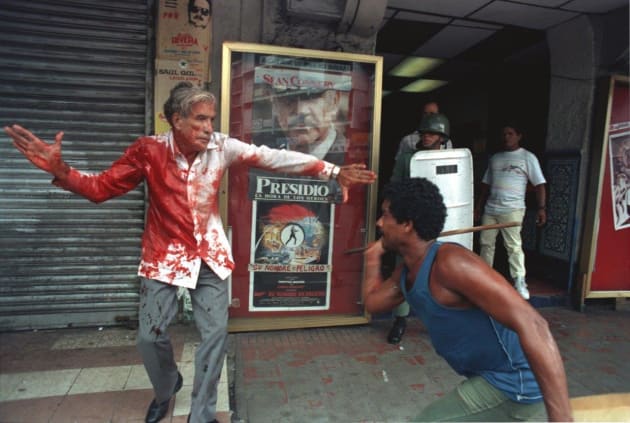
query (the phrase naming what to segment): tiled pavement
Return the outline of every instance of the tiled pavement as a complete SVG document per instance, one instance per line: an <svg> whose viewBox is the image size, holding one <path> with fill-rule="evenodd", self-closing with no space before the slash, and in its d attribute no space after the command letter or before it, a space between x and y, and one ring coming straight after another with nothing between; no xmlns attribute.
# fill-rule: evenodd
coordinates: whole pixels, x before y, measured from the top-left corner
<svg viewBox="0 0 630 423"><path fill-rule="evenodd" d="M69 423L74 422L143 422L147 406L153 398L151 386L135 346L135 331L122 328L94 328L51 331L42 331L0 334L0 422L30 423L49 422ZM190 398L194 368L194 351L198 337L192 325L174 325L170 331L179 368L184 378L183 386L173 401L165 422L181 423L186 422L190 407ZM224 365L220 383L217 409L219 422L226 423L230 421L228 389L226 365Z"/></svg>
<svg viewBox="0 0 630 423"><path fill-rule="evenodd" d="M424 405L448 391L461 379L433 351L425 331L417 320L411 318L408 330L400 346L389 345L384 340L391 321L380 319L362 326L230 334L227 361L220 383L219 420L252 423L283 422L407 422ZM0 334L0 422L141 422L152 393L135 347L135 331L121 328L92 328ZM539 310L549 321L564 358L572 397L613 392L630 392L630 307L615 310L598 307L579 313L563 307L548 307ZM164 422L185 422L188 413L194 344L198 339L194 326L179 324L169 330L184 379L184 387L177 396Z"/></svg>
<svg viewBox="0 0 630 423"><path fill-rule="evenodd" d="M230 362L235 363L230 382L234 387L234 402L235 418L250 423L283 422L407 422L427 404L452 389L461 380L432 349L426 332L417 320L412 319L400 346L386 344L385 339L392 320L374 320L369 326L240 334L232 337ZM589 307L583 314L562 307L550 307L538 309L549 322L564 359L571 397L578 397L615 392L630 393L630 308L615 310ZM627 396L629 409L624 409L624 421L630 422L630 396Z"/></svg>

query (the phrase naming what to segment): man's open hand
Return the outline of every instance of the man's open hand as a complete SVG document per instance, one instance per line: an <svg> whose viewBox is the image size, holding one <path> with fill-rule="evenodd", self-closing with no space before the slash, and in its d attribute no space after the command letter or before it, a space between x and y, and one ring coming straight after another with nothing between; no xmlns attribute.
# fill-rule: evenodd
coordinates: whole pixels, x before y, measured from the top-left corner
<svg viewBox="0 0 630 423"><path fill-rule="evenodd" d="M375 172L366 169L366 165L361 163L357 163L355 164L346 165L340 167L340 171L337 177L337 180L342 189L343 200L344 204L348 198L348 189L357 184L371 184L378 178Z"/></svg>
<svg viewBox="0 0 630 423"><path fill-rule="evenodd" d="M58 132L55 137L55 142L51 144L45 142L26 129L18 125L4 126L4 131L12 138L14 146L30 161L39 168L57 177L63 177L68 172L69 166L62 160L61 153L61 143L64 132Z"/></svg>

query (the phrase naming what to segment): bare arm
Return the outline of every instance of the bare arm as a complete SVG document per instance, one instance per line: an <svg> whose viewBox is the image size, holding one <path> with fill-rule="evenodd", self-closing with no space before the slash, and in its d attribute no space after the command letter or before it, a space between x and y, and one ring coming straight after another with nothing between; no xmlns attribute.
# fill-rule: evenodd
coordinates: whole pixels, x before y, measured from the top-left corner
<svg viewBox="0 0 630 423"><path fill-rule="evenodd" d="M564 366L559 350L546 321L529 303L522 299L509 283L475 254L456 246L446 244L442 246L434 269L435 275L444 287L460 295L487 313L500 323L516 332L524 352L541 389L549 419L553 421L573 421Z"/></svg>
<svg viewBox="0 0 630 423"><path fill-rule="evenodd" d="M108 169L97 175L83 173L72 168L62 159L61 152L62 131L56 134L54 143L48 144L26 129L18 125L4 128L5 132L13 139L14 146L30 161L36 166L54 176L53 184L64 189L80 195L91 201L98 203L127 192L135 187L143 178L142 171L133 160L128 160L124 155L119 159ZM125 154L133 148L129 147ZM135 143L132 147L137 149Z"/></svg>
<svg viewBox="0 0 630 423"><path fill-rule="evenodd" d="M320 160L311 155L299 152L282 149L273 149L264 145L258 146L227 137L226 143L229 147L228 165L236 160L246 164L268 170L315 177L323 179L336 179L342 189L343 201L347 201L349 189L356 185L372 184L377 178L376 173L368 169L365 164L358 163L342 166L337 166L331 163Z"/></svg>
<svg viewBox="0 0 630 423"><path fill-rule="evenodd" d="M366 310L371 313L376 313L390 310L404 301L404 297L399 289L397 281L399 280L401 271L400 267L395 270L390 278L384 280L381 273L382 256L385 252L379 240L368 247L364 254L365 260L365 272L362 287L363 300Z"/></svg>
<svg viewBox="0 0 630 423"><path fill-rule="evenodd" d="M545 183L535 186L537 203L537 226L543 226L546 222L547 218L546 213L546 192Z"/></svg>
<svg viewBox="0 0 630 423"><path fill-rule="evenodd" d="M532 315L525 319L532 319L524 327L515 329L519 336L521 344L535 375L542 392L548 415L550 421L572 421L572 413L569 398L565 371L558 347L549 329L548 322L535 311Z"/></svg>
<svg viewBox="0 0 630 423"><path fill-rule="evenodd" d="M18 125L4 127L4 131L12 138L14 146L32 163L37 167L51 174L56 178L60 180L65 180L71 168L63 160L61 156L61 143L63 136L63 132L58 132L55 137L55 143L49 144L37 137L30 131Z"/></svg>

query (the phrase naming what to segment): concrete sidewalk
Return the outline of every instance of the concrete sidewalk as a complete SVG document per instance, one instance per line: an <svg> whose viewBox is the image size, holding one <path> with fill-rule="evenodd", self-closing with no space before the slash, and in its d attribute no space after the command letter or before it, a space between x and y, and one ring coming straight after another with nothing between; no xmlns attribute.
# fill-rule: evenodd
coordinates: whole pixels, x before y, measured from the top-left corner
<svg viewBox="0 0 630 423"><path fill-rule="evenodd" d="M427 403L449 391L461 380L435 353L421 324L415 319L410 319L408 330L400 346L389 345L384 341L392 321L380 319L362 326L230 334L225 370L220 383L219 419L221 423L234 422L260 423L275 422L407 422ZM135 331L122 328L90 328L0 334L0 422L140 422L153 395L135 346ZM570 392L572 397L613 392L630 392L630 312L628 308L616 310L589 307L583 314L561 307L547 307L539 310L548 320L561 349L568 375ZM193 351L198 338L194 325L178 324L169 329L184 379L184 387L173 401L165 422L185 423L189 406Z"/></svg>
<svg viewBox="0 0 630 423"><path fill-rule="evenodd" d="M237 334L231 337L229 362L230 383L234 391L234 419L250 423L287 422L407 422L426 405L452 389L461 380L433 350L426 332L417 320L412 319L401 344L397 346L386 344L385 337L391 325L391 320L377 320L366 326ZM538 309L548 321L560 347L565 364L571 397L615 392L630 393L630 310L589 309L583 314L563 308L550 307ZM630 421L630 414L626 414L626 421Z"/></svg>

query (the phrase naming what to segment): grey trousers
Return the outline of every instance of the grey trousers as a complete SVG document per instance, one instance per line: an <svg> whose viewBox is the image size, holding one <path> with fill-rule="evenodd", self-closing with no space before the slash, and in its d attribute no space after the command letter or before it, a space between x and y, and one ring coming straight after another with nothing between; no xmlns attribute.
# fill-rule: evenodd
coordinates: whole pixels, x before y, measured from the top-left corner
<svg viewBox="0 0 630 423"><path fill-rule="evenodd" d="M201 337L201 342L195 353L195 370L193 384L191 407L191 422L208 422L216 417L217 387L224 360L227 336L228 306L228 291L227 282L220 279L203 263L196 289L190 291L195 322ZM141 278L140 295L139 324L137 343L146 370L153 387L156 401L161 402L168 400L172 396L178 373L171 342L166 329L178 312L177 297L177 287L154 280Z"/></svg>

